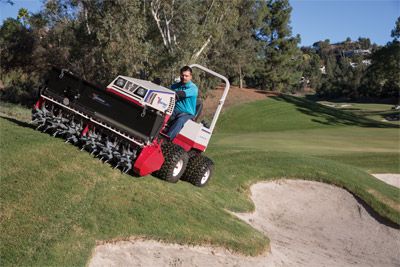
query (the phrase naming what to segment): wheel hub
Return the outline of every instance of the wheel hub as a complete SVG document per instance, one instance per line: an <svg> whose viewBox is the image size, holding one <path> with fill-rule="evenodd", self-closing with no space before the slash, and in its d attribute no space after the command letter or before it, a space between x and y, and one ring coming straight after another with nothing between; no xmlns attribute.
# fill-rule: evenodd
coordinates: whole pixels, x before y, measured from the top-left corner
<svg viewBox="0 0 400 267"><path fill-rule="evenodd" d="M173 171L173 175L174 177L178 175L181 171L183 167L183 159L180 159L177 163Z"/></svg>
<svg viewBox="0 0 400 267"><path fill-rule="evenodd" d="M201 184L205 184L209 178L210 174L210 170L208 169L204 174L201 180Z"/></svg>

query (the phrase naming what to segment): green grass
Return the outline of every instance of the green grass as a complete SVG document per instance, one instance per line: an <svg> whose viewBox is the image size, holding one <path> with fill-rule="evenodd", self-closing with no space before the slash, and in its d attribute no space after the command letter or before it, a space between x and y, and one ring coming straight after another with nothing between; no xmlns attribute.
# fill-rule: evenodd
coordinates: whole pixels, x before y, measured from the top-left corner
<svg viewBox="0 0 400 267"><path fill-rule="evenodd" d="M97 240L121 240L134 236L185 244L209 244L224 247L248 255L257 255L269 247L268 238L225 211L250 211L255 208L249 197L249 186L257 181L284 178L308 179L330 183L345 188L361 198L381 215L400 224L399 190L370 176L368 171L399 172L399 128L393 125L381 123L349 113L325 107L302 99L283 97L248 104L227 110L219 122L207 153L216 163L214 178L206 188L196 188L187 183L168 184L150 176L138 178L122 174L77 148L51 136L35 131L20 119L0 118L1 206L0 247L1 265L70 266L85 265ZM26 110L20 113L27 115L30 111Z"/></svg>
<svg viewBox="0 0 400 267"><path fill-rule="evenodd" d="M396 110L392 109L394 105L387 104L365 103L358 103L346 102L340 103L324 101L321 101L318 103L331 106L341 110L348 111L360 117L371 119L377 121L385 121L392 124L400 125L400 121L386 121L385 117L393 115L400 114L400 110Z"/></svg>
<svg viewBox="0 0 400 267"><path fill-rule="evenodd" d="M0 101L0 114L4 116L10 117L18 120L26 122L30 121L31 117L31 111L25 107L18 105Z"/></svg>
<svg viewBox="0 0 400 267"><path fill-rule="evenodd" d="M296 153L321 158L332 159L359 167L370 173L379 172L391 172L400 173L400 135L399 127L395 125L357 116L351 113L320 105L301 98L282 96L247 104L239 108L234 108L227 111L219 122L218 134L213 137L211 147L218 147L218 149L228 149Z"/></svg>

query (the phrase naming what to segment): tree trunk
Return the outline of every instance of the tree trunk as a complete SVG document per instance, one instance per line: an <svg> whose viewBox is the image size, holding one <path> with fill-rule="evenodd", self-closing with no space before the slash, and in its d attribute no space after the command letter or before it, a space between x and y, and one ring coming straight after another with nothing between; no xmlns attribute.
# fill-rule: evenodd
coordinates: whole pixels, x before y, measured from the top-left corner
<svg viewBox="0 0 400 267"><path fill-rule="evenodd" d="M240 65L239 66L239 86L241 90L243 87L243 82L242 69Z"/></svg>
<svg viewBox="0 0 400 267"><path fill-rule="evenodd" d="M196 61L201 54L208 45L210 43L211 39L212 36L210 35L206 41L200 49L192 56L191 60L192 62L196 62Z"/></svg>
<svg viewBox="0 0 400 267"><path fill-rule="evenodd" d="M172 30L172 38L171 35L171 22L174 16L174 6L175 0L172 0L170 12L169 10L169 18L168 18L166 13L167 11L161 7L161 0L154 0L150 2L150 7L152 15L157 25L159 31L161 35L163 42L164 45L170 53L174 51L174 47L176 44L176 37ZM163 16L163 19L161 19L161 16Z"/></svg>

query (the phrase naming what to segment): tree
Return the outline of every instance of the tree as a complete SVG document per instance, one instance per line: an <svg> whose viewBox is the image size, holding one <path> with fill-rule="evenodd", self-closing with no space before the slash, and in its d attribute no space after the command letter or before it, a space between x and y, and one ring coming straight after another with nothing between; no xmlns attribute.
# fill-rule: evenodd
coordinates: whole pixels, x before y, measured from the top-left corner
<svg viewBox="0 0 400 267"><path fill-rule="evenodd" d="M374 52L371 57L371 64L367 70L365 77L363 79L363 87L362 89L364 93L372 94L373 96L390 97L399 97L400 87L400 42L398 39L400 36L400 16L396 22L394 28L391 33L392 37L394 38L392 42L388 42L385 46L375 51Z"/></svg>
<svg viewBox="0 0 400 267"><path fill-rule="evenodd" d="M150 12L149 19L149 25L150 29L147 38L152 44L152 58L150 62L152 69L157 69L159 74L171 73L170 78L178 72L180 65L192 63L209 63L208 56L217 50L221 42L223 42L237 18L231 14L235 14L235 5L239 0L232 1L216 0L197 1L195 4L189 0L171 0L167 1L155 0L149 0L144 2Z"/></svg>
<svg viewBox="0 0 400 267"><path fill-rule="evenodd" d="M393 37L395 41L399 41L397 40L400 39L400 17L398 17L396 22L395 23L395 27L391 32L391 37Z"/></svg>
<svg viewBox="0 0 400 267"><path fill-rule="evenodd" d="M369 38L365 38L359 37L358 39L358 43L361 49L370 49L371 47L371 42Z"/></svg>
<svg viewBox="0 0 400 267"><path fill-rule="evenodd" d="M143 68L148 54L144 38L147 31L145 18L142 12L141 4L135 1L75 0L52 0L47 2L44 14L49 22L50 29L47 38L49 43L51 58L48 60L54 64L70 68L86 79L105 84L117 74L136 76ZM52 62L54 57L58 62Z"/></svg>
<svg viewBox="0 0 400 267"><path fill-rule="evenodd" d="M0 29L0 54L1 58L0 65L3 70L8 71L12 69L19 68L25 68L31 65L31 57L34 45L34 38L32 32L28 29L18 20L11 18L7 18L3 23Z"/></svg>
<svg viewBox="0 0 400 267"><path fill-rule="evenodd" d="M313 50L312 49L302 48L303 54L303 59L302 70L305 84L303 85L307 87L307 81L309 82L308 86L314 89L320 89L322 74L320 69L321 65L321 60L317 53Z"/></svg>
<svg viewBox="0 0 400 267"><path fill-rule="evenodd" d="M263 45L262 57L263 61L263 68L258 72L261 82L262 88L282 91L294 88L300 84L301 73L299 69L302 59L302 55L300 50L297 46L300 41L300 36L292 37L289 23L291 8L288 0L267 0L269 1L259 3L260 9L263 13L261 16L262 22L257 34L257 38Z"/></svg>
<svg viewBox="0 0 400 267"><path fill-rule="evenodd" d="M28 22L26 21L28 21L30 16L28 10L25 8L20 8L18 12L18 17L17 15L18 20L22 21L22 23L25 27L26 26Z"/></svg>
<svg viewBox="0 0 400 267"><path fill-rule="evenodd" d="M240 88L243 88L244 78L252 76L254 71L255 59L257 55L257 42L254 36L254 31L256 20L256 15L254 12L255 1L244 0L240 0L231 3L235 3L230 10L229 22L225 27L225 32L221 41L216 43L212 46L207 54L210 63L219 71L226 73L230 79L232 83L238 83Z"/></svg>

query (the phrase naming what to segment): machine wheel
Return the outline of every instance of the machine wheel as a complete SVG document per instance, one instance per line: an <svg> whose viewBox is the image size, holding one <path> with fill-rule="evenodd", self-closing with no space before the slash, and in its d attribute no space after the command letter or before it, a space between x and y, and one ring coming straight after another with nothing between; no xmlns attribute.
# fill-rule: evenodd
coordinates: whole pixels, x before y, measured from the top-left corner
<svg viewBox="0 0 400 267"><path fill-rule="evenodd" d="M213 173L213 168L214 164L211 159L208 158L202 155L197 155L189 159L188 165L182 179L191 183L196 186L201 187L205 186L210 179Z"/></svg>
<svg viewBox="0 0 400 267"><path fill-rule="evenodd" d="M189 159L193 157L198 156L202 153L201 152L196 150L191 150L187 152L188 154Z"/></svg>
<svg viewBox="0 0 400 267"><path fill-rule="evenodd" d="M157 171L153 173L154 176L172 183L176 183L184 173L188 162L188 154L184 149L179 146L169 142L163 142L162 149L165 160L161 168Z"/></svg>

